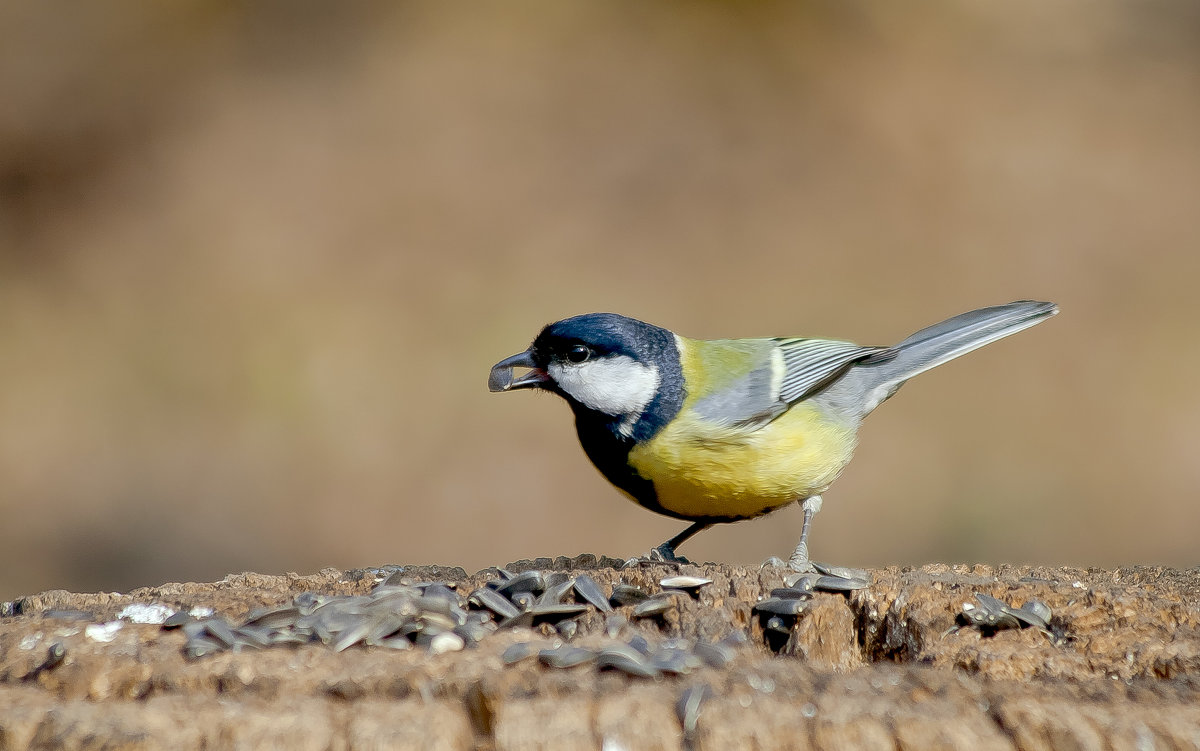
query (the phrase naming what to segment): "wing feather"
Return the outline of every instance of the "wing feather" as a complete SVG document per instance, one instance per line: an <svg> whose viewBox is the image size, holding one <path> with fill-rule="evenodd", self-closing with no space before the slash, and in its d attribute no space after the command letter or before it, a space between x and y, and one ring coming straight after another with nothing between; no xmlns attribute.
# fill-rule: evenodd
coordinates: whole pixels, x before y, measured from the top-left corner
<svg viewBox="0 0 1200 751"><path fill-rule="evenodd" d="M829 384L856 362L869 358L886 355L892 350L876 347L864 347L847 342L821 339L782 338L753 340L721 340L701 343L710 351L728 351L735 348L746 355L750 372L699 399L694 406L695 413L705 420L721 426L733 427L743 431L753 431L769 423L788 410L790 406ZM715 359L704 367L720 368L721 360Z"/></svg>
<svg viewBox="0 0 1200 751"><path fill-rule="evenodd" d="M825 385L843 373L851 365L864 359L886 353L888 349L877 347L865 347L844 341L816 339L790 338L775 340L783 356L784 374L780 387L779 398L789 404L799 401Z"/></svg>

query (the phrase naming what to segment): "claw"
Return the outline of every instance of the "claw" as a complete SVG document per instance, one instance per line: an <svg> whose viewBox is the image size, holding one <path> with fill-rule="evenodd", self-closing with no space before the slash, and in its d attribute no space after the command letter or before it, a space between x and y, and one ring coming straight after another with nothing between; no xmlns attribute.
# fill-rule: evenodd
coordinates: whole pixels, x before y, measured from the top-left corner
<svg viewBox="0 0 1200 751"><path fill-rule="evenodd" d="M675 554L673 548L665 544L654 548L644 555L628 559L624 563L622 568L631 568L652 565L665 565L675 567L692 563L688 558Z"/></svg>

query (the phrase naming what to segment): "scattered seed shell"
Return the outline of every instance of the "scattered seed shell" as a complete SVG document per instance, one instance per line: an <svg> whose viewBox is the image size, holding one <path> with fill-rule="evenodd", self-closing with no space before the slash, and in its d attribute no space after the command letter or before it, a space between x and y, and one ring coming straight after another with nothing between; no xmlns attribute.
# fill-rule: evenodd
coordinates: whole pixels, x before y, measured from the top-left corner
<svg viewBox="0 0 1200 751"><path fill-rule="evenodd" d="M592 605L602 612L611 613L613 609L608 598L604 596L603 592L598 583L591 577L586 574L581 574L574 580L574 589L576 594L586 602Z"/></svg>
<svg viewBox="0 0 1200 751"><path fill-rule="evenodd" d="M613 586L612 594L609 599L611 605L615 607L634 605L649 599L650 595L643 590L635 586L622 583L619 583Z"/></svg>
<svg viewBox="0 0 1200 751"><path fill-rule="evenodd" d="M808 599L788 598L770 597L755 604L752 608L753 612L778 616L795 617L802 613L808 606Z"/></svg>
<svg viewBox="0 0 1200 751"><path fill-rule="evenodd" d="M592 650L574 646L564 645L553 649L542 650L538 654L539 661L546 666L554 668L568 668L595 661L597 654Z"/></svg>

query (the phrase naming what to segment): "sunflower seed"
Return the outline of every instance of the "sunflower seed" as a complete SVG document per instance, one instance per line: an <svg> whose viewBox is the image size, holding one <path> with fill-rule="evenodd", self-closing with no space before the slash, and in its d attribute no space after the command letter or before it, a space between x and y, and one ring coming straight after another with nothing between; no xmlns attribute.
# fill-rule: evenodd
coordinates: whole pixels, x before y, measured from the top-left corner
<svg viewBox="0 0 1200 751"><path fill-rule="evenodd" d="M229 624L223 618L211 618L201 622L208 634L225 648L231 648L235 643L237 638Z"/></svg>
<svg viewBox="0 0 1200 751"><path fill-rule="evenodd" d="M373 646L397 650L407 650L412 648L412 642L405 637L396 636L380 640Z"/></svg>
<svg viewBox="0 0 1200 751"><path fill-rule="evenodd" d="M627 643L629 647L635 650L644 656L652 655L653 649L647 639L639 634L634 634Z"/></svg>
<svg viewBox="0 0 1200 751"><path fill-rule="evenodd" d="M501 656L501 658L505 665L511 665L537 654L533 644L526 642L519 642L511 645L505 649Z"/></svg>
<svg viewBox="0 0 1200 751"><path fill-rule="evenodd" d="M789 623L783 618L777 615L769 617L763 626L764 631L774 632L778 634L790 635L791 627Z"/></svg>
<svg viewBox="0 0 1200 751"><path fill-rule="evenodd" d="M505 582L496 589L499 593L512 599L515 594L523 592L538 594L545 590L545 581L542 573L535 570L530 570L517 575Z"/></svg>
<svg viewBox="0 0 1200 751"><path fill-rule="evenodd" d="M603 649L597 654L596 661L599 670L616 670L635 677L650 678L657 678L661 675L658 670L648 663L641 654L623 645L614 645Z"/></svg>
<svg viewBox="0 0 1200 751"><path fill-rule="evenodd" d="M669 593L663 593L644 601L635 606L630 616L632 619L655 618L661 618L676 605L669 595Z"/></svg>
<svg viewBox="0 0 1200 751"><path fill-rule="evenodd" d="M433 637L429 645L429 649L430 653L435 655L453 651L459 651L463 649L465 645L464 639L456 633L450 632L445 632Z"/></svg>
<svg viewBox="0 0 1200 751"><path fill-rule="evenodd" d="M178 611L165 619L161 627L165 630L180 628L186 624L196 621L195 618L186 612Z"/></svg>
<svg viewBox="0 0 1200 751"><path fill-rule="evenodd" d="M573 646L564 645L554 649L541 650L538 654L539 661L543 664L553 668L568 668L591 662L596 659L596 653L589 649Z"/></svg>
<svg viewBox="0 0 1200 751"><path fill-rule="evenodd" d="M693 576L677 575L660 580L660 586L665 589L678 590L685 592L694 599L698 598L698 594L700 589L705 586L712 583L711 579Z"/></svg>
<svg viewBox="0 0 1200 751"><path fill-rule="evenodd" d="M817 562L812 562L812 566L818 573L838 578L857 580L864 582L864 587L869 581L869 574L866 570L842 566L824 564Z"/></svg>
<svg viewBox="0 0 1200 751"><path fill-rule="evenodd" d="M789 588L797 589L810 592L814 590L815 583L821 574L811 573L793 573L784 577L784 583Z"/></svg>
<svg viewBox="0 0 1200 751"><path fill-rule="evenodd" d="M468 605L486 609L501 618L513 618L521 612L512 602L494 590L485 586L474 591L468 598Z"/></svg>
<svg viewBox="0 0 1200 751"><path fill-rule="evenodd" d="M869 584L868 580L864 578L860 579L856 578L828 575L821 575L814 583L814 588L821 591L838 592L842 592L853 591L866 588Z"/></svg>
<svg viewBox="0 0 1200 751"><path fill-rule="evenodd" d="M596 581L586 574L582 574L575 578L574 587L576 594L586 602L592 605L602 612L609 613L613 611L608 599Z"/></svg>
<svg viewBox="0 0 1200 751"><path fill-rule="evenodd" d="M293 625L300 616L300 607L294 605L284 605L272 608L262 608L251 611L244 624L271 629L287 627Z"/></svg>
<svg viewBox="0 0 1200 751"><path fill-rule="evenodd" d="M712 644L701 641L694 646L693 651L698 658L710 667L722 668L734 658L734 651L732 647L719 643Z"/></svg>
<svg viewBox="0 0 1200 751"><path fill-rule="evenodd" d="M336 652L341 652L363 641L371 631L372 624L367 621L360 621L338 633L336 637L330 643L330 647Z"/></svg>
<svg viewBox="0 0 1200 751"><path fill-rule="evenodd" d="M574 580L568 580L552 584L547 584L546 588L534 605L535 610L540 607L563 604L567 594L573 589L574 584Z"/></svg>
<svg viewBox="0 0 1200 751"><path fill-rule="evenodd" d="M271 637L271 629L259 627L248 623L233 630L236 640L235 646L241 646L255 648L264 648L270 646L272 642Z"/></svg>
<svg viewBox="0 0 1200 751"><path fill-rule="evenodd" d="M676 713L681 725L685 739L691 739L696 731L703 704L712 693L710 688L704 684L696 684L689 687L683 691L676 705Z"/></svg>
<svg viewBox="0 0 1200 751"><path fill-rule="evenodd" d="M322 605L329 601L329 597L310 592L305 592L297 595L293 598L293 603L299 610L301 615L306 615L310 614Z"/></svg>
<svg viewBox="0 0 1200 751"><path fill-rule="evenodd" d="M752 612L778 616L785 616L793 618L803 612L808 607L808 599L786 599L775 597L770 597L755 604L752 608Z"/></svg>
<svg viewBox="0 0 1200 751"><path fill-rule="evenodd" d="M1009 613L1026 625L1045 631L1049 631L1049 622L1052 616L1052 611L1046 604L1038 600L1030 600L1018 608L1008 608Z"/></svg>
<svg viewBox="0 0 1200 751"><path fill-rule="evenodd" d="M690 673L703 665L702 660L688 650L679 648L665 648L657 651L650 659L650 665L661 672L679 675Z"/></svg>
<svg viewBox="0 0 1200 751"><path fill-rule="evenodd" d="M223 644L212 638L204 636L200 636L190 640L186 643L184 648L185 656L191 659L197 659L209 655L224 651L228 648Z"/></svg>
<svg viewBox="0 0 1200 751"><path fill-rule="evenodd" d="M771 598L796 600L803 599L807 600L813 598L813 590L810 588L807 589L795 587L787 587L785 588L776 588L771 590L769 594Z"/></svg>
<svg viewBox="0 0 1200 751"><path fill-rule="evenodd" d="M629 605L633 605L647 600L650 596L649 594L637 587L623 583L619 583L613 586L612 594L609 599L610 603L615 607L619 607Z"/></svg>
<svg viewBox="0 0 1200 751"><path fill-rule="evenodd" d="M531 609L536 601L536 596L530 592L517 592L511 597L512 603L523 612Z"/></svg>
<svg viewBox="0 0 1200 751"><path fill-rule="evenodd" d="M554 624L566 619L573 618L587 612L587 606L576 604L554 604L550 605L537 605L529 611L533 618L534 625L545 622Z"/></svg>

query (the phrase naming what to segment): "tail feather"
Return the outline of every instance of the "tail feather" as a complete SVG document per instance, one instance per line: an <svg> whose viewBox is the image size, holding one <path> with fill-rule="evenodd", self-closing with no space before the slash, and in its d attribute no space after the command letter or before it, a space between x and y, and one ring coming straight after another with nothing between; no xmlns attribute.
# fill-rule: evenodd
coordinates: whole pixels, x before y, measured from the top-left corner
<svg viewBox="0 0 1200 751"><path fill-rule="evenodd" d="M866 359L851 369L841 380L831 396L843 410L856 401L860 408L859 417L865 416L893 394L908 379L955 358L1041 322L1057 313L1059 308L1054 303L1033 301L1019 301L1008 304L980 309L959 315L919 331L879 355Z"/></svg>

